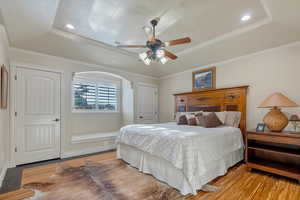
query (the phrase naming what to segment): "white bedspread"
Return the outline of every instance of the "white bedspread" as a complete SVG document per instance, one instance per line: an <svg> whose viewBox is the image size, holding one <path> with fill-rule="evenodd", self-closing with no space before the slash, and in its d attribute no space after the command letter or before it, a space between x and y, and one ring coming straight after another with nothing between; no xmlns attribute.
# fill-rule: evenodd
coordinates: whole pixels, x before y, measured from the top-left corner
<svg viewBox="0 0 300 200"><path fill-rule="evenodd" d="M121 128L120 134L117 138L116 142L126 144L137 148L141 150L164 159L172 163L178 169L182 170L191 187L192 188L196 188L196 183L200 180L195 180L194 175L197 170L198 174L203 175L207 170L207 163L216 160L220 160L227 154L243 148L243 138L240 129L226 126L214 128L205 128L198 126L177 125L176 123L164 123L160 124L154 124L148 125L144 124L130 125Z"/></svg>

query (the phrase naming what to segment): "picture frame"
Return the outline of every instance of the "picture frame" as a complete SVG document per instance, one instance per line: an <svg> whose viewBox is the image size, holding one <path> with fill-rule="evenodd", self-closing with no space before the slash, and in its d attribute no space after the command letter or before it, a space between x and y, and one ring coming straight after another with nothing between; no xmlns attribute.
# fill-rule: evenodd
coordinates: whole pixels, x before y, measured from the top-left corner
<svg viewBox="0 0 300 200"><path fill-rule="evenodd" d="M193 79L192 77L193 83L193 91L205 90L212 89L216 88L216 67L209 67L211 68L207 68L195 71L192 73Z"/></svg>
<svg viewBox="0 0 300 200"><path fill-rule="evenodd" d="M263 123L258 123L256 128L256 132L264 132L266 125Z"/></svg>
<svg viewBox="0 0 300 200"><path fill-rule="evenodd" d="M1 101L0 106L2 109L6 109L7 108L8 94L8 81L9 83L8 76L8 72L4 64L3 66L2 64L1 69Z"/></svg>

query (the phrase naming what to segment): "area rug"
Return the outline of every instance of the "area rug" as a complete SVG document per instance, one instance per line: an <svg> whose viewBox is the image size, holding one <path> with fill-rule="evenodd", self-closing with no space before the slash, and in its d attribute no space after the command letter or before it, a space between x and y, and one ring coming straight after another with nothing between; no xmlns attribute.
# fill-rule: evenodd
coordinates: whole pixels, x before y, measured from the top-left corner
<svg viewBox="0 0 300 200"><path fill-rule="evenodd" d="M99 163L93 162L88 162L83 166L77 167L73 167L65 165L58 167L57 171L51 178L49 182L40 182L28 183L22 187L35 191L35 195L29 200L109 200L184 200L184 197L176 190L160 182L150 175L140 173L137 169L129 167L124 161L113 159L115 160L110 160Z"/></svg>

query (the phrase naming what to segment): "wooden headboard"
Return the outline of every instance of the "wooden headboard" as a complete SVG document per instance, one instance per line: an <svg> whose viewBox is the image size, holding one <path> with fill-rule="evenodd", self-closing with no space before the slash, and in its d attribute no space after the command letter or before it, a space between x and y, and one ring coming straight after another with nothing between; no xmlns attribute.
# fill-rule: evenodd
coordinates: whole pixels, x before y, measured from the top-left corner
<svg viewBox="0 0 300 200"><path fill-rule="evenodd" d="M175 112L187 112L206 111L210 112L229 111L241 111L241 116L240 129L245 136L246 130L246 118L247 88L250 86L241 86L239 87L225 88L217 89L213 89L202 91L198 91L176 94L174 94L175 98Z"/></svg>

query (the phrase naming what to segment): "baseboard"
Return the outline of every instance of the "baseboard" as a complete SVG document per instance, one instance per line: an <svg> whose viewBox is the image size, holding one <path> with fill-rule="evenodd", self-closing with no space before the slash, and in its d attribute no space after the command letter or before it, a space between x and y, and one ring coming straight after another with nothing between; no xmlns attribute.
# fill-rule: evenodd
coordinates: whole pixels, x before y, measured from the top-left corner
<svg viewBox="0 0 300 200"><path fill-rule="evenodd" d="M99 146L101 145L95 147L82 149L73 151L69 151L65 152L62 153L61 158L68 158L78 156L89 154L101 152L112 150L114 150L116 148L114 142L111 143L111 144L103 146Z"/></svg>
<svg viewBox="0 0 300 200"><path fill-rule="evenodd" d="M117 132L98 133L90 134L87 135L73 136L71 140L72 144L76 144L93 142L98 142L111 140L115 140L115 139L119 133L119 131L115 131Z"/></svg>
<svg viewBox="0 0 300 200"><path fill-rule="evenodd" d="M6 163L5 163L0 172L0 187L2 187L2 184L6 174L8 168L8 164Z"/></svg>

